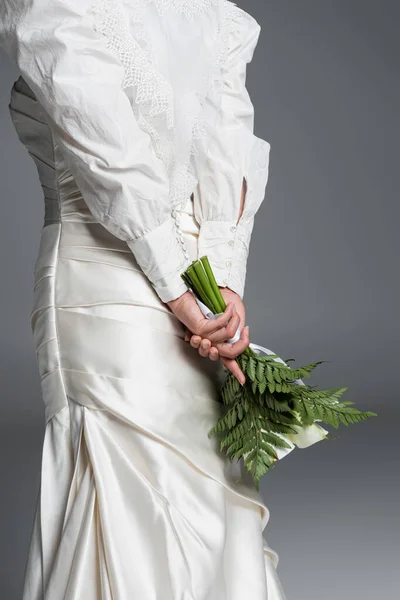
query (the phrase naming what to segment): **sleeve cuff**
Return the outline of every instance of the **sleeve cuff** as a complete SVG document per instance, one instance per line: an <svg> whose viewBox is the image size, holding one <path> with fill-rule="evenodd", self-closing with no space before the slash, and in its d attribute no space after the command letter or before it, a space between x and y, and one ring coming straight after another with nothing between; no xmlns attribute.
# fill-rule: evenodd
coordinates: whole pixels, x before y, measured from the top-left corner
<svg viewBox="0 0 400 600"><path fill-rule="evenodd" d="M254 223L254 218L252 217L246 221L240 220L238 224L233 221L204 221L201 226L198 241L198 257L207 256L215 276L218 285L222 287L228 287L234 291L243 299L247 267L247 262L252 231Z"/></svg>
<svg viewBox="0 0 400 600"><path fill-rule="evenodd" d="M143 272L149 280L161 300L165 303L177 298L189 289L180 276L191 263L189 256L176 228L175 222L171 216L159 226L140 238L128 240L127 243Z"/></svg>
<svg viewBox="0 0 400 600"><path fill-rule="evenodd" d="M250 141L251 145L245 156L243 172L238 167L237 171L240 175L240 184L243 176L246 178L247 188L243 212L237 224L236 220L221 220L217 219L201 220L198 244L198 258L207 255L219 286L228 287L234 291L243 299L251 237L254 225L255 216L264 200L269 171L269 161L270 143L250 133Z"/></svg>

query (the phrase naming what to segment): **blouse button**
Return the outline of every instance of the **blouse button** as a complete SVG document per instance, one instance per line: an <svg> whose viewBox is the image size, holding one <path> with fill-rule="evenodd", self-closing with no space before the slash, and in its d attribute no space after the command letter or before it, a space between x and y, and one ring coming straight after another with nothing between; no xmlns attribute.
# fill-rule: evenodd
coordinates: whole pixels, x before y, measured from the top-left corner
<svg viewBox="0 0 400 600"><path fill-rule="evenodd" d="M236 226L231 226L230 230L232 231L230 232L235 232L236 230Z"/></svg>
<svg viewBox="0 0 400 600"><path fill-rule="evenodd" d="M232 246L230 247L234 246L234 242L235 241L231 240L228 242L229 246Z"/></svg>
<svg viewBox="0 0 400 600"><path fill-rule="evenodd" d="M227 267L230 267L232 265L231 261L226 261L226 263L225 263Z"/></svg>

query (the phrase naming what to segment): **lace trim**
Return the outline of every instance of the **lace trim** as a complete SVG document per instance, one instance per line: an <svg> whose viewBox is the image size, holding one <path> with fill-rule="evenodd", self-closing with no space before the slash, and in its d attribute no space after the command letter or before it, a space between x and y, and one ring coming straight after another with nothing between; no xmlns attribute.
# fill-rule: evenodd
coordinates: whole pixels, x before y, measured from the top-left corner
<svg viewBox="0 0 400 600"><path fill-rule="evenodd" d="M160 15L164 14L168 10L174 10L175 12L183 14L191 20L197 15L207 12L213 5L217 4L219 0L147 0L147 2L154 2Z"/></svg>
<svg viewBox="0 0 400 600"><path fill-rule="evenodd" d="M244 20L244 16L245 14L235 3L228 0L223 0L223 21L220 30L220 41L216 58L216 67L218 70L223 68L226 63L228 55L231 49L228 41L233 40L232 33L239 35L241 30L241 25Z"/></svg>
<svg viewBox="0 0 400 600"><path fill-rule="evenodd" d="M150 135L156 155L161 159L165 166L170 179L170 202L173 208L184 204L195 188L197 181L191 161L198 152L198 142L207 138L207 124L203 117L201 108L208 93L221 83L221 73L230 49L229 40L232 32L238 29L241 14L236 5L228 0L94 0L91 9L97 17L95 25L97 30L106 37L108 49L117 56L124 68L123 88L132 88L129 94L140 127ZM143 12L149 3L154 3L158 12L162 14L169 9L182 13L189 18L209 10L216 4L220 5L222 17L216 28L209 60L209 66L206 70L201 88L193 91L198 100L195 114L183 108L180 113L183 122L182 129L179 133L183 149L177 158L174 116L174 92L170 84L155 67L156 61L149 37L143 22ZM165 126L161 126L160 119L165 117Z"/></svg>
<svg viewBox="0 0 400 600"><path fill-rule="evenodd" d="M150 54L132 37L125 21L125 16L116 0L97 0L93 6L93 12L99 16L97 27L98 31L107 37L107 47L119 58L124 68L125 73L123 83L124 88L132 86L136 88L136 95L135 99L138 104L146 105L146 111L150 117L166 112L168 127L173 127L173 90L169 84L153 66ZM131 2L133 9L137 9L137 19L140 20L140 10L142 6L141 0ZM145 33L142 27L141 36L145 39Z"/></svg>

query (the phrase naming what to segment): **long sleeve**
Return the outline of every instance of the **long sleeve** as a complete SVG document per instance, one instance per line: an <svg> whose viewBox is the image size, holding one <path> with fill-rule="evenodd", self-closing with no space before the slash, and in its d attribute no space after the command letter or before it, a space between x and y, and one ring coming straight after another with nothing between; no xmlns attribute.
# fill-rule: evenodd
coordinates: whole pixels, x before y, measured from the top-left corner
<svg viewBox="0 0 400 600"><path fill-rule="evenodd" d="M246 87L246 67L251 60L258 41L261 28L255 19L237 6L235 7L229 43L229 51L224 69L222 97L220 114L209 148L207 161L195 193L195 216L200 226L198 250L198 256L207 255L215 274L218 285L231 288L243 298L250 242L254 223L254 218L264 198L268 177L270 144L254 134L254 108ZM243 212L239 221L243 178L247 186Z"/></svg>
<svg viewBox="0 0 400 600"><path fill-rule="evenodd" d="M152 148L150 135L140 128L122 84L124 73L122 63L108 50L104 37L94 29L90 0L2 0L0 11L0 43L18 66L22 75L46 111L55 141L59 146L91 212L98 221L115 236L127 242L138 263L163 302L177 298L188 289L179 274L190 264L189 255L179 239L169 202L169 183L164 165Z"/></svg>

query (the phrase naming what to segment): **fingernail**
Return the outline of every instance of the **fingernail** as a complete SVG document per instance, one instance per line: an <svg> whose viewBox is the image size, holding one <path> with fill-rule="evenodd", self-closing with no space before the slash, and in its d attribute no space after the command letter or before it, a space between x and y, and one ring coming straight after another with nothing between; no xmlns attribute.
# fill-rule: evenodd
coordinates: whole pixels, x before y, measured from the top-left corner
<svg viewBox="0 0 400 600"><path fill-rule="evenodd" d="M248 334L249 334L249 326L248 325L244 328L246 329Z"/></svg>

